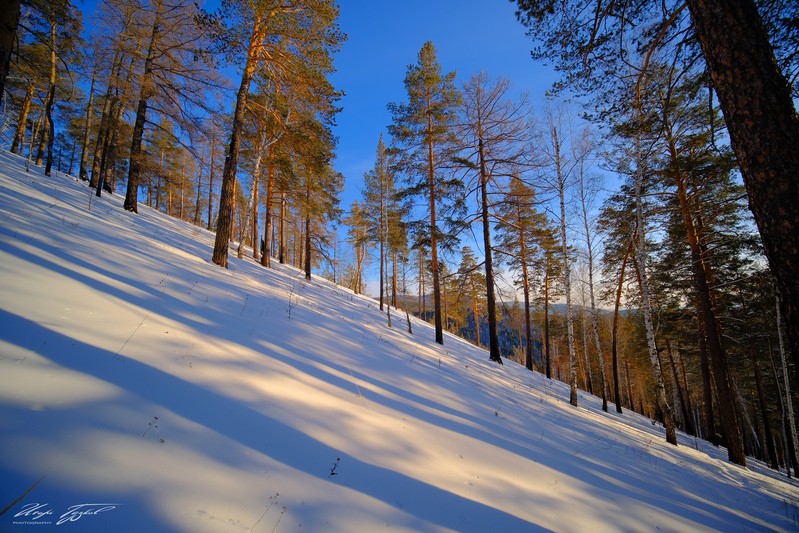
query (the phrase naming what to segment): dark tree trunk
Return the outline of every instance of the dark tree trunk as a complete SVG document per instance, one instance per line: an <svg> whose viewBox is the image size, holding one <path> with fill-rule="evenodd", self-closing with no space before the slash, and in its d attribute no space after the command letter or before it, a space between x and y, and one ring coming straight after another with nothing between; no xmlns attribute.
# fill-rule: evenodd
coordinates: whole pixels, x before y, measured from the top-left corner
<svg viewBox="0 0 799 533"><path fill-rule="evenodd" d="M611 343L612 359L612 369L614 385L614 395L616 407L616 412L622 414L618 360L618 338L619 312L624 280L625 272L633 244L631 238L622 261L616 293L612 326L612 339Z"/></svg>
<svg viewBox="0 0 799 533"><path fill-rule="evenodd" d="M546 377L551 380L551 359L550 355L551 351L550 340L549 315L549 287L550 261L549 252L546 252L547 254L544 277L544 347L545 355Z"/></svg>
<svg viewBox="0 0 799 533"><path fill-rule="evenodd" d="M530 298L529 275L527 264L527 252L526 245L524 241L524 229L520 227L520 260L522 271L522 284L524 301L525 321L525 337L526 341L525 352L525 367L532 372L533 368L532 331L530 304ZM521 219L520 212L520 208L517 208L518 219Z"/></svg>
<svg viewBox="0 0 799 533"><path fill-rule="evenodd" d="M141 169L142 147L144 128L149 98L152 92L152 81L153 60L160 27L162 5L160 1L156 3L156 12L153 23L147 54L145 59L137 111L132 134L128 180L126 194L123 207L129 211L137 213L138 192Z"/></svg>
<svg viewBox="0 0 799 533"><path fill-rule="evenodd" d="M668 138L671 161L671 169L677 190L677 197L691 254L691 269L698 310L704 330L700 335L704 334L707 349L713 365L713 374L719 399L719 412L728 450L729 461L746 466L746 457L743 438L736 411L732 379L728 365L726 352L722 338L722 331L717 317L711 292L714 278L710 260L707 252L702 246L703 227L700 217L695 224L688 196L684 174L679 167L677 150L669 131Z"/></svg>
<svg viewBox="0 0 799 533"><path fill-rule="evenodd" d="M795 365L795 371L799 376L799 282L799 216L799 148L799 121L792 98L789 84L777 65L773 51L753 0L687 0L713 83L727 124L732 147L736 155L748 194L750 207L754 215L780 296L781 308Z"/></svg>
<svg viewBox="0 0 799 533"><path fill-rule="evenodd" d="M273 147L270 145L267 156L267 169L265 207L265 214L263 240L263 248L260 260L263 267L271 267L272 234L273 232L273 218L272 207L274 191L274 175L273 152Z"/></svg>
<svg viewBox="0 0 799 533"><path fill-rule="evenodd" d="M705 439L717 446L722 442L716 430L715 419L715 414L713 406L713 397L712 376L709 359L706 346L702 316L699 312L697 303L697 322L698 344L700 355L700 366L703 383L703 402Z"/></svg>
<svg viewBox="0 0 799 533"><path fill-rule="evenodd" d="M752 365L756 386L759 405L761 412L761 416L763 420L765 447L768 457L768 463L771 468L776 470L779 468L779 464L770 421L768 414L768 404L762 382L762 378L754 348L750 349L750 361Z"/></svg>
<svg viewBox="0 0 799 533"><path fill-rule="evenodd" d="M309 281L311 280L311 267L312 263L311 258L311 226L310 203L310 178L307 178L306 187L306 204L305 227L305 255L304 259L305 279Z"/></svg>
<svg viewBox="0 0 799 533"><path fill-rule="evenodd" d="M503 365L499 347L498 328L496 314L496 307L493 264L488 207L487 186L489 177L486 169L484 147L480 138L478 148L480 163L481 204L483 232L483 239L485 258L486 291L489 332L489 346L490 360Z"/></svg>
<svg viewBox="0 0 799 533"><path fill-rule="evenodd" d="M435 341L443 346L443 334L440 281L438 260L437 239L436 200L436 192L434 166L434 157L432 140L428 141L428 172L429 194L430 224L430 235L432 276L434 299L434 311ZM432 118L428 116L428 134L431 140L433 129Z"/></svg>
<svg viewBox="0 0 799 533"><path fill-rule="evenodd" d="M96 78L96 68L93 72L90 87L90 91L86 111L86 116L84 126L84 132L79 167L79 178L83 181L88 181L89 178L87 166L88 160L88 151L90 134L91 118L94 97Z"/></svg>
<svg viewBox="0 0 799 533"><path fill-rule="evenodd" d="M680 403L681 412L686 433L693 435L695 434L689 410L689 403L687 400L688 392L686 388L684 391L680 380L676 362L672 350L670 341L667 337L665 340L667 352L674 382L674 386Z"/></svg>
<svg viewBox="0 0 799 533"><path fill-rule="evenodd" d="M147 100L143 94L138 103L137 112L132 135L128 180L125 199L123 205L124 209L134 213L138 213L137 205L138 197L139 178L141 171L142 156L141 151L147 104Z"/></svg>
<svg viewBox="0 0 799 533"><path fill-rule="evenodd" d="M280 264L285 264L286 260L286 241L285 228L286 206L286 196L285 192L281 192L279 217L278 240L278 259Z"/></svg>
<svg viewBox="0 0 799 533"><path fill-rule="evenodd" d="M4 0L0 12L0 105L3 101L5 81L10 70L11 57L16 37L16 33L21 11L21 0Z"/></svg>

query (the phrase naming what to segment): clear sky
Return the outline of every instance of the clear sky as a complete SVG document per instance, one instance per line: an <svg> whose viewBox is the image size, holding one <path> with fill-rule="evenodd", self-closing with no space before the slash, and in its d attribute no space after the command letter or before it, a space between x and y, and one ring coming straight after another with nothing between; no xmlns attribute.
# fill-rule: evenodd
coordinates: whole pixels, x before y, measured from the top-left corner
<svg viewBox="0 0 799 533"><path fill-rule="evenodd" d="M340 26L349 38L336 58L337 72L332 79L334 87L347 93L340 105L344 108L337 117L336 134L339 140L336 167L346 178L346 188L341 207L346 210L352 201L360 196L363 173L373 167L379 134L386 131L391 119L386 107L388 103L406 101L404 78L408 66L416 62L419 50L426 41L431 40L437 48L439 61L445 72L456 71L459 85L483 69L493 77L501 75L512 80L515 91L528 93L532 102L537 105L556 77L552 69L536 63L530 57L531 41L525 34L525 28L515 19L515 4L507 0L406 0L400 3L383 0L340 0Z"/></svg>

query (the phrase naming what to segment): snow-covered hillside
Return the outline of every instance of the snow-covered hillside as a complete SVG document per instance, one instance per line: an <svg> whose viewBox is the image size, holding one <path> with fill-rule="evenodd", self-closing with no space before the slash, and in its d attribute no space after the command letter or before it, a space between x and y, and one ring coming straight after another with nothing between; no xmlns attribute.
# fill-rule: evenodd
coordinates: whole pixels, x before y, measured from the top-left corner
<svg viewBox="0 0 799 533"><path fill-rule="evenodd" d="M661 427L633 414L602 413L597 398L580 396L581 408L569 406L567 387L513 364L491 365L487 353L449 335L439 347L429 326L417 320L410 336L398 314L391 330L374 302L318 278L308 283L298 271L279 265L272 270L232 257L230 271L211 264L212 234L144 207L137 216L122 210L119 196L93 197L85 185L67 176L44 177L38 167L26 173L22 159L0 151L0 511L0 531L42 531L52 527L75 531L291 532L456 531L489 532L542 531L795 531L799 526L799 487L753 460L750 471L726 463L724 451L681 435L679 448L665 444Z"/></svg>

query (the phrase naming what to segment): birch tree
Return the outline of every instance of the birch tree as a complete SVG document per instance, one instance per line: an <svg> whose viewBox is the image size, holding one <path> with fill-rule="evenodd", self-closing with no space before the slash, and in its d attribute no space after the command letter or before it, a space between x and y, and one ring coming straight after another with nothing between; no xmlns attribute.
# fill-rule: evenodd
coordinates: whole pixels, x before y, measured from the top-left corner
<svg viewBox="0 0 799 533"><path fill-rule="evenodd" d="M607 397L607 381L605 361L600 337L598 313L596 301L594 276L595 254L595 222L593 211L600 186L599 178L588 176L586 169L586 162L581 160L577 174L577 193L580 211L582 218L586 251L586 266L588 282L591 327L593 334L593 338L600 369L602 407L603 411L608 412Z"/></svg>
<svg viewBox="0 0 799 533"><path fill-rule="evenodd" d="M640 288L641 306L644 321L649 359L655 380L657 405L663 417L667 443L677 445L676 428L672 411L667 399L664 380L656 343L647 272L647 248L643 201L645 172L643 149L640 138L636 136L633 140L633 162L635 166L633 174L635 195L636 232L635 239L635 256Z"/></svg>
<svg viewBox="0 0 799 533"><path fill-rule="evenodd" d="M572 262L567 232L568 225L567 204L567 193L571 189L575 172L587 154L578 140L566 138L562 121L563 111L550 108L548 115L549 142L545 150L550 172L545 179L547 186L556 196L559 208L557 212L561 253L563 262L562 283L566 301L566 329L569 364L570 404L578 406L577 385L577 358L574 331L574 314L572 304L571 286Z"/></svg>

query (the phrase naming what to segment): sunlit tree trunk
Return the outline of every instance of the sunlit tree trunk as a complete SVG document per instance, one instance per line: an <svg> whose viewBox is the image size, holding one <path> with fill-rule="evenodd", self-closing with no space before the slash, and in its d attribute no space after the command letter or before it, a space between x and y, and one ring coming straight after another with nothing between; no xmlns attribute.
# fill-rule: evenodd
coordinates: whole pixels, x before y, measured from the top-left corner
<svg viewBox="0 0 799 533"><path fill-rule="evenodd" d="M31 105L35 90L35 85L31 80L26 87L26 93L20 108L19 118L11 146L10 151L15 154L22 155L26 127Z"/></svg>
<svg viewBox="0 0 799 533"><path fill-rule="evenodd" d="M136 213L138 212L138 195L139 181L142 165L142 147L144 128L149 99L153 92L153 62L160 29L163 1L157 0L155 4L155 13L141 79L140 90L131 141L128 178L126 194L123 206L126 210Z"/></svg>
<svg viewBox="0 0 799 533"><path fill-rule="evenodd" d="M231 235L231 226L233 218L233 205L235 193L236 177L241 140L249 89L258 61L258 48L263 39L261 16L256 13L247 53L247 57L242 74L240 85L237 95L231 131L230 143L224 166L217 219L215 244L211 260L216 264L228 268L228 247Z"/></svg>

